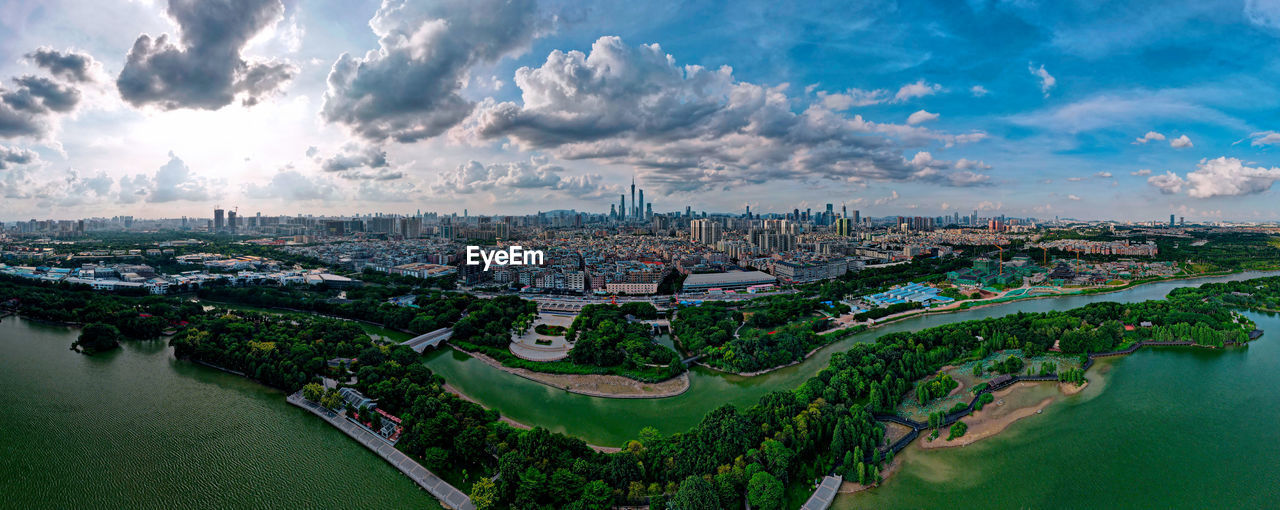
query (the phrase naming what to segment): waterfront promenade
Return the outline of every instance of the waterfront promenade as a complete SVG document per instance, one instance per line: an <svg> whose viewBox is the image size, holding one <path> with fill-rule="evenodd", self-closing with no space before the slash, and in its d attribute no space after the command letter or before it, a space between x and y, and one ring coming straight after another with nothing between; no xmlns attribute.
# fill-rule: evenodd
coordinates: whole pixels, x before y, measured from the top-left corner
<svg viewBox="0 0 1280 510"><path fill-rule="evenodd" d="M377 454L439 500L445 507L457 510L475 510L474 506L467 495L446 482L395 448L391 443L355 424L334 412L303 398L300 391L286 397L289 403L307 410L323 419Z"/></svg>

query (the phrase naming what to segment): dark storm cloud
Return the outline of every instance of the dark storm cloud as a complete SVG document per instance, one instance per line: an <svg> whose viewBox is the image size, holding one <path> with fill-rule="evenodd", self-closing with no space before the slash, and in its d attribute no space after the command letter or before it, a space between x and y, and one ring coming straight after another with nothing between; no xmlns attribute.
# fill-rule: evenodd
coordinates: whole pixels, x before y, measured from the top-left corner
<svg viewBox="0 0 1280 510"><path fill-rule="evenodd" d="M65 52L59 51L49 47L40 47L24 56L30 61L53 75L74 82L87 82L93 80L92 70L96 63L92 56L87 54L70 50Z"/></svg>
<svg viewBox="0 0 1280 510"><path fill-rule="evenodd" d="M252 37L279 21L285 9L280 0L170 0L167 13L180 27L180 45L171 42L167 33L153 39L145 33L137 39L116 82L117 87L123 98L135 106L154 105L166 110L184 108L215 110L230 104L238 95L245 105L253 105L277 91L297 73L297 67L282 61L246 61L240 53Z"/></svg>

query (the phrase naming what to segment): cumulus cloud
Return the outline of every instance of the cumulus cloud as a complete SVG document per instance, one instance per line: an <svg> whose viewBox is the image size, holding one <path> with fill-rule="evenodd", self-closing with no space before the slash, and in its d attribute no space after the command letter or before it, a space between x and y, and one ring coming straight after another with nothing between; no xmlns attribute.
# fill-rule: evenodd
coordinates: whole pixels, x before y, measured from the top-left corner
<svg viewBox="0 0 1280 510"><path fill-rule="evenodd" d="M524 49L539 33L543 24L536 11L533 0L451 0L440 2L412 2L405 0L386 0L369 23L378 38L379 48L368 52L363 57L344 54L334 63L329 74L321 115L329 122L343 125L367 140L391 139L407 142L433 137L461 122L473 110L474 104L459 94L473 66L496 61L504 56Z"/></svg>
<svg viewBox="0 0 1280 510"><path fill-rule="evenodd" d="M1039 79L1040 81L1041 90L1045 97L1048 97L1050 89L1052 89L1056 84L1056 79L1046 70L1044 65L1040 65L1037 69L1033 64L1029 64L1028 69L1031 74Z"/></svg>
<svg viewBox="0 0 1280 510"><path fill-rule="evenodd" d="M1080 201L1081 199L1082 198L1074 194L1070 194L1066 196L1068 200L1076 201Z"/></svg>
<svg viewBox="0 0 1280 510"><path fill-rule="evenodd" d="M73 82L85 82L94 81L95 75L102 66L86 53L70 50L63 52L47 46L43 46L25 55L26 59L40 67L45 69L54 76Z"/></svg>
<svg viewBox="0 0 1280 510"><path fill-rule="evenodd" d="M254 36L279 22L283 18L284 7L281 0L170 0L166 13L180 28L180 41L176 45L165 33L153 39L144 33L136 40L116 81L117 88L124 99L135 106L153 105L166 110L185 108L216 110L229 104L239 97L243 105L252 105L275 93L299 71L291 62L277 60L247 60L240 54Z"/></svg>
<svg viewBox="0 0 1280 510"><path fill-rule="evenodd" d="M1170 146L1177 149L1188 148L1194 146L1188 136L1184 134L1177 138L1170 140Z"/></svg>
<svg viewBox="0 0 1280 510"><path fill-rule="evenodd" d="M1275 145L1280 144L1280 133L1273 131L1262 131L1249 134L1249 139L1251 139L1251 146L1256 146Z"/></svg>
<svg viewBox="0 0 1280 510"><path fill-rule="evenodd" d="M124 203L132 203L142 200L153 203L163 203L177 201L202 201L210 199L218 195L213 190L213 182L192 172L188 166L171 151L168 162L162 166L152 175L139 174L122 176L118 182L118 200Z"/></svg>
<svg viewBox="0 0 1280 510"><path fill-rule="evenodd" d="M914 83L908 84L901 87L894 96L894 102L903 102L914 98L923 97L935 94L942 90L942 86L938 84L931 84L922 79Z"/></svg>
<svg viewBox="0 0 1280 510"><path fill-rule="evenodd" d="M957 187L981 186L990 184L990 176L973 171L990 169L990 167L981 161L962 159L954 162L934 159L929 152L922 151L915 154L908 164L917 170L911 177L915 180L935 182Z"/></svg>
<svg viewBox="0 0 1280 510"><path fill-rule="evenodd" d="M1237 158L1220 157L1215 159L1201 159L1195 170L1181 177L1172 172L1148 178L1148 182L1163 193L1170 194L1178 193L1185 189L1189 197L1206 198L1218 196L1238 196L1256 194L1268 191L1276 180L1280 180L1280 168L1249 167Z"/></svg>
<svg viewBox="0 0 1280 510"><path fill-rule="evenodd" d="M328 158L324 158L320 163L322 169L327 172L341 172L353 169L362 168L376 169L388 167L387 153L379 147L371 145L366 146L355 143L350 143L343 146L341 150ZM308 155L314 155L313 151L308 150Z"/></svg>
<svg viewBox="0 0 1280 510"><path fill-rule="evenodd" d="M38 160L38 155L34 152L30 150L0 146L0 170L5 170L17 165L25 165L33 163Z"/></svg>
<svg viewBox="0 0 1280 510"><path fill-rule="evenodd" d="M710 69L694 65L680 66L657 45L627 46L619 37L599 37L589 53L552 51L541 67L517 69L515 78L523 104L486 100L460 129L482 139L507 137L527 149L551 149L562 159L593 159L640 169L646 180L668 191L688 191L756 184L778 179L834 179L852 182L913 179L918 170L903 157L905 151L933 144L954 145L982 140L986 133L946 134L917 126L873 123L858 116L845 116L817 101L798 113L792 110L786 86L768 87L736 80L728 67Z"/></svg>
<svg viewBox="0 0 1280 510"><path fill-rule="evenodd" d="M81 94L76 88L41 76L25 75L11 79L15 86L11 89L0 85L0 137L8 138L27 137L40 137L51 131L53 121L58 115L71 112L81 100Z"/></svg>
<svg viewBox="0 0 1280 510"><path fill-rule="evenodd" d="M885 89L864 90L864 89L851 88L842 93L828 93L824 91L818 91L818 99L825 107L834 111L843 111L853 107L867 106L886 102L889 98L889 91Z"/></svg>
<svg viewBox="0 0 1280 510"><path fill-rule="evenodd" d="M1164 175L1155 175L1148 178L1148 183L1159 190L1162 194L1175 194L1181 191L1185 182L1182 178L1168 170Z"/></svg>
<svg viewBox="0 0 1280 510"><path fill-rule="evenodd" d="M1099 171L1094 174L1094 177L1101 178L1105 179L1113 177L1113 174L1109 172L1103 171Z"/></svg>
<svg viewBox="0 0 1280 510"><path fill-rule="evenodd" d="M286 201L327 199L336 196L336 187L330 182L319 177L312 177L305 175L290 167L286 167L277 172L270 181L262 185L250 184L245 187L245 195L252 198L278 198Z"/></svg>
<svg viewBox="0 0 1280 510"><path fill-rule="evenodd" d="M986 95L990 92L986 88L980 85L974 85L970 90L972 97L981 97Z"/></svg>
<svg viewBox="0 0 1280 510"><path fill-rule="evenodd" d="M1153 172L1149 169L1141 169L1130 173L1132 174L1130 175L1137 176L1147 176L1151 174Z"/></svg>
<svg viewBox="0 0 1280 510"><path fill-rule="evenodd" d="M602 180L599 175L589 175L562 177L563 168L535 160L524 162L499 163L486 165L473 160L440 174L436 183L430 187L435 194L467 194L481 192L493 192L497 194L506 194L523 189L540 189L564 191L575 197L599 196L605 191L614 191L599 184Z"/></svg>
<svg viewBox="0 0 1280 510"><path fill-rule="evenodd" d="M1155 140L1159 141L1163 141L1166 139L1165 135L1158 132L1152 131L1148 131L1144 136L1136 139L1133 143L1136 144L1145 144L1150 141Z"/></svg>
<svg viewBox="0 0 1280 510"><path fill-rule="evenodd" d="M939 118L939 114L935 113L931 113L924 110L918 110L910 115L907 120L907 124L912 125L916 125L935 120Z"/></svg>

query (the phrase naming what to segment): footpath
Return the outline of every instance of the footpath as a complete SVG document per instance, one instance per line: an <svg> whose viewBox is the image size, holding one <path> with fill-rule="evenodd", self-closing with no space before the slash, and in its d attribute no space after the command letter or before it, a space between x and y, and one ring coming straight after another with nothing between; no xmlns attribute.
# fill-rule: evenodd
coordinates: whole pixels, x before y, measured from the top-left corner
<svg viewBox="0 0 1280 510"><path fill-rule="evenodd" d="M435 497L447 508L455 510L476 510L468 496L440 478L398 450L389 442L339 415L335 412L305 399L300 391L286 397L288 402L311 412L345 433L381 457Z"/></svg>

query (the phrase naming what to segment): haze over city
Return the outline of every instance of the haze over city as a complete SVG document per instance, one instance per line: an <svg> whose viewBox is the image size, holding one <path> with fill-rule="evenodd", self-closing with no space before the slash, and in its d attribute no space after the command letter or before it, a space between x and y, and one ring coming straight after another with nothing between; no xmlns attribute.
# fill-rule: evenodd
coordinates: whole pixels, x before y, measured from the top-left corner
<svg viewBox="0 0 1280 510"><path fill-rule="evenodd" d="M1271 51L1280 35L1280 7L1274 2L1130 2L1120 6L1050 2L876 2L795 5L772 2L535 2L531 0L422 2L240 1L229 7L189 1L67 1L7 1L0 17L0 187L4 220L65 219L95 216L207 217L212 205L271 214L413 213L522 214L561 208L605 215L634 178L657 212L821 209L829 202L871 215L939 216L978 209L985 216L1138 220L1162 220L1172 213L1191 221L1276 221L1272 185L1280 176L1275 157L1278 64Z"/></svg>

